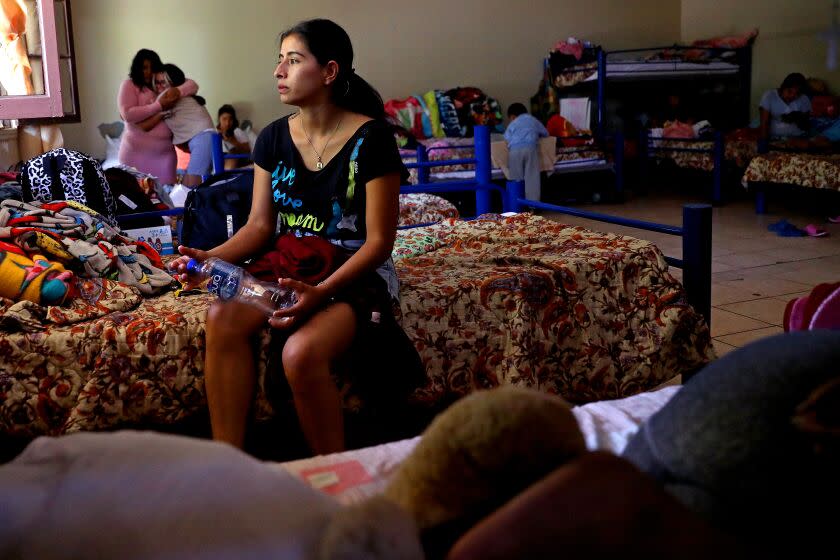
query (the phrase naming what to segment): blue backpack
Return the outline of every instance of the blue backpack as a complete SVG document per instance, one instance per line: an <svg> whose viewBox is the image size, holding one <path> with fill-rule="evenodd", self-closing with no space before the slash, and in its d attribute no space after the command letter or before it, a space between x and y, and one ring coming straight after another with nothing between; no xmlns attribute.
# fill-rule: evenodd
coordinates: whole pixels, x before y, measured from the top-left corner
<svg viewBox="0 0 840 560"><path fill-rule="evenodd" d="M211 177L190 191L185 201L183 219L180 226L179 239L182 245L196 249L207 250L222 244L234 235L247 221L251 207L253 187L253 173L222 173Z"/></svg>

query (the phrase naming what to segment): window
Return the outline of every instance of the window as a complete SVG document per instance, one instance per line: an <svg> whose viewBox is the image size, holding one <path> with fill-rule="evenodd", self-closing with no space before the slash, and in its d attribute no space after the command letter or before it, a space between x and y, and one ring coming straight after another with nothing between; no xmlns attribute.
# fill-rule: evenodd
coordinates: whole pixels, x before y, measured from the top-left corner
<svg viewBox="0 0 840 560"><path fill-rule="evenodd" d="M70 0L14 0L1 3L8 28L0 29L0 120L7 125L15 125L14 120L22 119L43 123L80 122L80 117L70 10Z"/></svg>

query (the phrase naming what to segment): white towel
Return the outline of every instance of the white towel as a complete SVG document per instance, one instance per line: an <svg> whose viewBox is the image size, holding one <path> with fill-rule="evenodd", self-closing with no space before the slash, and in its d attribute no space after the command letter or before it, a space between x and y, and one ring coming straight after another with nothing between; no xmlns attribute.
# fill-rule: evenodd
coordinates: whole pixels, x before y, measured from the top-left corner
<svg viewBox="0 0 840 560"><path fill-rule="evenodd" d="M567 120L578 130L589 130L591 121L590 119L591 103L591 99L587 97L581 97L579 98L561 98L559 101L559 108L560 116Z"/></svg>

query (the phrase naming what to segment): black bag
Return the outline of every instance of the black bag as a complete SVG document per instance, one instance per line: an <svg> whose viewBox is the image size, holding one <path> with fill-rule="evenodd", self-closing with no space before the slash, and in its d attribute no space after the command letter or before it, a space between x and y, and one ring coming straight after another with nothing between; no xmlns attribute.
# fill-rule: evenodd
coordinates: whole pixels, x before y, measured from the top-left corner
<svg viewBox="0 0 840 560"><path fill-rule="evenodd" d="M24 202L40 201L49 202L64 200L78 202L101 214L110 224L115 224L116 204L108 183L98 161L87 154L63 148L57 148L35 157L24 163L19 174L19 178L22 188Z"/></svg>
<svg viewBox="0 0 840 560"><path fill-rule="evenodd" d="M141 188L136 177L123 169L114 167L105 170L104 175L109 185L117 206L117 215L121 217L127 214L133 214L157 211L163 209L156 207L150 198ZM131 229L153 227L164 225L164 220L160 217L146 217L144 218L120 218L120 225L122 229Z"/></svg>
<svg viewBox="0 0 840 560"><path fill-rule="evenodd" d="M184 207L184 215L179 236L180 244L192 248L207 250L222 244L235 234L247 221L251 206L253 186L253 173L222 173L211 177L201 184L191 190L187 196Z"/></svg>

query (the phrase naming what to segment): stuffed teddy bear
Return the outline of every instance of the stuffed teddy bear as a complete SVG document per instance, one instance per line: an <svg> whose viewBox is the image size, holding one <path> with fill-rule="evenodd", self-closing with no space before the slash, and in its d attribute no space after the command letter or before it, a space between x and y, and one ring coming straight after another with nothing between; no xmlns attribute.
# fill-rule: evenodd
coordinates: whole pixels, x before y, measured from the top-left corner
<svg viewBox="0 0 840 560"><path fill-rule="evenodd" d="M560 397L529 389L508 386L474 393L457 401L432 422L416 447L395 472L382 495L343 509L334 516L322 540L320 559L431 558L442 557L455 541L473 525L534 483L568 461L586 453L585 441L569 404ZM398 519L403 531L390 530L388 535L405 534L405 527L414 526L424 550L414 549L415 555L406 556L409 549L402 549L402 556L395 556L382 533L383 526L393 526Z"/></svg>

